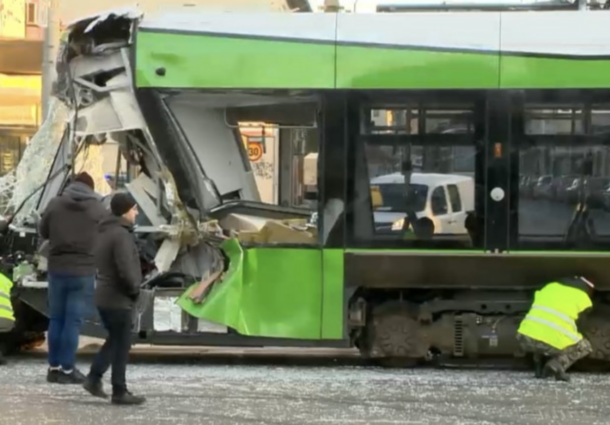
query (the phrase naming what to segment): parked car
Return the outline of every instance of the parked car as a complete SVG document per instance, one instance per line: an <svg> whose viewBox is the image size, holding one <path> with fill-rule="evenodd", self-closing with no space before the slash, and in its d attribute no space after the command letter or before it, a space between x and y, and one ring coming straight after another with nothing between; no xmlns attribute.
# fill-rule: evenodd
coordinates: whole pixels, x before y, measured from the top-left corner
<svg viewBox="0 0 610 425"><path fill-rule="evenodd" d="M566 189L565 201L568 203L573 204L577 202L578 198L578 193L580 181L580 178L575 178L572 182L570 186Z"/></svg>
<svg viewBox="0 0 610 425"><path fill-rule="evenodd" d="M606 203L606 194L608 187L610 184L610 178L602 177L590 177L585 180L585 185L588 203L590 208L603 208ZM577 203L579 199L579 193L580 185L579 187L580 178L575 178L571 186L567 190L567 194L568 202L572 204Z"/></svg>
<svg viewBox="0 0 610 425"><path fill-rule="evenodd" d="M588 203L588 207L596 209L600 209L604 208L605 204L605 194L610 184L610 178L601 177L591 178L587 183Z"/></svg>
<svg viewBox="0 0 610 425"><path fill-rule="evenodd" d="M550 175L545 175L540 177L539 177L535 184L533 188L533 199L550 199L551 191L551 186L554 178Z"/></svg>

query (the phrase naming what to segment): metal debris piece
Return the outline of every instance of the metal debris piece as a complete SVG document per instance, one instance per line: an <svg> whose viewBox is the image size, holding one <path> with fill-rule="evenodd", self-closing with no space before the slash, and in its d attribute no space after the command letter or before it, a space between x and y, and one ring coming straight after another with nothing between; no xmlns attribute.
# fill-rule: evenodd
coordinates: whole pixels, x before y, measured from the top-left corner
<svg viewBox="0 0 610 425"><path fill-rule="evenodd" d="M221 270L210 274L207 278L200 281L199 285L194 288L189 294L189 298L196 303L201 303L209 291L208 290L214 282L221 280L223 276L223 272L221 268Z"/></svg>

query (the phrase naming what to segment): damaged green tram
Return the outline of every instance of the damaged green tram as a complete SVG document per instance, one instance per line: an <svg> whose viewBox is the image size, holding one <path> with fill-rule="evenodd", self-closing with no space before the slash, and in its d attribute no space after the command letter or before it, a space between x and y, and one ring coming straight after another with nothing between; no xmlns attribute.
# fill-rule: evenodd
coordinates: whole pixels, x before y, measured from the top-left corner
<svg viewBox="0 0 610 425"><path fill-rule="evenodd" d="M605 77L610 69L610 43L604 42L607 12L504 12L360 14L226 14L179 12L150 17L121 11L73 23L65 43L55 95L72 110L63 146L102 143L109 135L119 142L121 155L140 171L128 184L147 220L138 230L144 266L150 272L144 284L155 296L142 315L134 340L152 344L357 347L368 358L417 360L522 356L514 339L518 322L530 306L532 291L543 283L565 275L584 274L597 284L596 311L587 325L596 360L610 360L608 307L610 228L610 89ZM279 205L263 204L240 132L241 123L261 122L278 130ZM307 206L285 193L311 179L290 168L312 152L316 154L314 201ZM39 210L59 191L67 174L56 162L35 208ZM44 315L44 287L21 281L18 298ZM262 241L243 237L277 220L301 221ZM33 229L25 218L11 228L15 239ZM166 306L178 320L174 325L158 324ZM95 336L99 329L91 317L86 332Z"/></svg>

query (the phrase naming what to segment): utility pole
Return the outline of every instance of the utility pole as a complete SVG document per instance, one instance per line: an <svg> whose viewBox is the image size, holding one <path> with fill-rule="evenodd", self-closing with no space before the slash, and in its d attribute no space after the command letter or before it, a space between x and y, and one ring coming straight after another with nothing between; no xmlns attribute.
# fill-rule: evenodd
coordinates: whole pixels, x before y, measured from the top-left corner
<svg viewBox="0 0 610 425"><path fill-rule="evenodd" d="M51 98L52 85L56 77L55 64L57 56L60 39L59 2L59 0L45 0L46 4L46 19L44 31L42 62L42 91L41 95L42 111L42 122L46 120L49 114L49 109Z"/></svg>

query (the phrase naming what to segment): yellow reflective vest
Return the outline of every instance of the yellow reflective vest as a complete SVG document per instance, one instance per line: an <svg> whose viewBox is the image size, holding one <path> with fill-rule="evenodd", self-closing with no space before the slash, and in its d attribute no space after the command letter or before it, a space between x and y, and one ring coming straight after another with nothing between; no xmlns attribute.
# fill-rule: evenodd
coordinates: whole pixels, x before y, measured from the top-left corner
<svg viewBox="0 0 610 425"><path fill-rule="evenodd" d="M7 277L3 274L0 273L0 319L4 319L9 320L13 322L15 321L14 313L11 300L11 291L13 286L13 282Z"/></svg>
<svg viewBox="0 0 610 425"><path fill-rule="evenodd" d="M521 323L517 332L533 339L547 344L557 349L561 350L578 342L583 339L577 328L576 322L581 312L593 306L591 300L587 293L579 289L556 282L552 282L536 292L532 307Z"/></svg>

